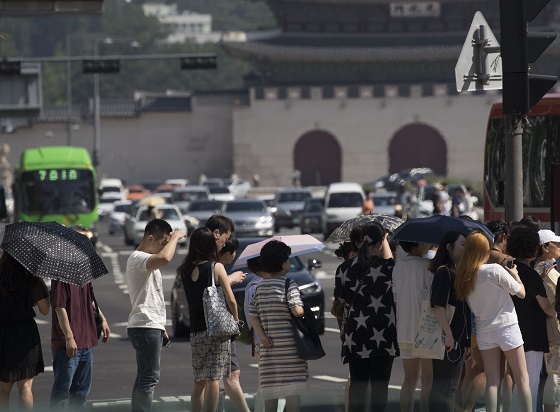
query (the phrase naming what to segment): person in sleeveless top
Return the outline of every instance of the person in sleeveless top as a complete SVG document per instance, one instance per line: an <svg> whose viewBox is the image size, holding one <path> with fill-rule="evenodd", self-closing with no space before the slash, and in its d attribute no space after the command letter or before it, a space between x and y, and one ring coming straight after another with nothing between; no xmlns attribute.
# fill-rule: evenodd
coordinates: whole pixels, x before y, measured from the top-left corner
<svg viewBox="0 0 560 412"><path fill-rule="evenodd" d="M230 337L212 337L208 336L203 306L203 291L212 283L211 277L214 272L215 284L223 289L224 294L227 305L235 320L238 321L237 304L231 288L225 268L221 263L217 263L218 251L213 232L209 228L204 227L195 230L191 236L188 253L177 270L178 274L181 278L188 304L191 326L190 338L192 351L192 360L194 384L191 396L191 408L192 412L209 411L216 411L219 399L219 382L221 378L230 376L231 368Z"/></svg>
<svg viewBox="0 0 560 412"><path fill-rule="evenodd" d="M44 363L42 354L40 337L37 325L34 319L36 315L33 307L37 306L42 315L47 315L50 307L48 290L42 279L34 276L12 257L4 252L0 258L0 406L0 410L9 410L9 403L10 393L15 383L19 393L19 402L21 409L33 410L33 400L32 385L35 376L44 371Z"/></svg>

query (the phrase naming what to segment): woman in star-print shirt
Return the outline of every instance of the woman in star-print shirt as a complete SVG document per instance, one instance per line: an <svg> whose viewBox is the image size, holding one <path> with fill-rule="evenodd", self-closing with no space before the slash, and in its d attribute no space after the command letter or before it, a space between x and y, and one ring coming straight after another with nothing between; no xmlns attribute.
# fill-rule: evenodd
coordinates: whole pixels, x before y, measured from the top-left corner
<svg viewBox="0 0 560 412"><path fill-rule="evenodd" d="M349 391L350 411L364 410L367 403L365 397L369 385L371 385L371 410L384 411L387 403L389 381L394 357L399 355L396 332L394 303L392 288L392 271L394 264L385 229L377 222L367 223L363 230L363 244L357 256L349 266L344 265L347 270L344 284L335 290L335 298L343 301L349 306L347 319L342 332L342 361L349 364L351 382Z"/></svg>

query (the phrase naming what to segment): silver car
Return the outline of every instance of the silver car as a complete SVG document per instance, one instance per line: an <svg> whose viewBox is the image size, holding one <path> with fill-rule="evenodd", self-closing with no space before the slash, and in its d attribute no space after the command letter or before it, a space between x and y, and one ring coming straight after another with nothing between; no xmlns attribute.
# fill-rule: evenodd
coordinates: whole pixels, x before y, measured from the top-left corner
<svg viewBox="0 0 560 412"><path fill-rule="evenodd" d="M198 227L201 227L205 225L208 218L215 214L219 214L223 206L224 202L217 200L198 200L190 203L185 212L187 215L197 219L199 223Z"/></svg>
<svg viewBox="0 0 560 412"><path fill-rule="evenodd" d="M235 227L235 233L237 237L248 236L272 236L274 231L274 219L266 204L262 200L254 199L240 199L227 202L222 206L222 213L233 220Z"/></svg>

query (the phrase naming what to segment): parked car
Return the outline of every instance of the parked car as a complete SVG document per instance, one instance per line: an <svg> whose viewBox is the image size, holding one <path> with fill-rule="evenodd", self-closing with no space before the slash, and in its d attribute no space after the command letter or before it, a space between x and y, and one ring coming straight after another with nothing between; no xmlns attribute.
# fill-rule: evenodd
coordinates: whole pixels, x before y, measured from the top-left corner
<svg viewBox="0 0 560 412"><path fill-rule="evenodd" d="M136 210L135 214L130 216L130 218L125 219L125 243L128 245L133 245L137 246L141 243L146 225L149 219L148 212L148 206L140 205L139 207L132 210L132 214ZM157 206L158 210L162 212L162 219L167 221L171 226L173 230L181 230L186 234L188 233L186 224L182 215L182 214L177 206L165 204ZM187 237L180 240L181 244L186 245L187 241Z"/></svg>
<svg viewBox="0 0 560 412"><path fill-rule="evenodd" d="M172 200L175 205L177 205L182 212L185 214L190 202L197 200L206 200L210 199L210 193L208 187L204 186L185 186L187 187L176 188L172 193Z"/></svg>
<svg viewBox="0 0 560 412"><path fill-rule="evenodd" d="M231 192L228 187L212 186L207 186L210 193L210 194L211 199L218 201L229 201L234 200L234 196Z"/></svg>
<svg viewBox="0 0 560 412"><path fill-rule="evenodd" d="M304 303L308 305L316 315L318 323L319 333L323 335L325 327L324 306L324 292L322 286L318 280L314 278L311 271L316 268L321 268L321 263L314 259L310 259L306 268L300 257L290 257L290 270L286 276L294 280L298 285ZM188 305L180 276L177 275L171 291L170 303L171 307L172 331L175 337L183 337L188 336L190 329L190 318L188 310ZM239 269L248 274L246 278L242 283L231 286L239 308L243 307L246 286L255 275L246 266ZM262 238L241 238L237 252L238 257L246 247L251 244L262 240ZM227 273L231 273L234 262L230 265L226 266Z"/></svg>
<svg viewBox="0 0 560 412"><path fill-rule="evenodd" d="M199 222L199 228L205 225L208 218L213 215L221 213L224 202L217 200L197 200L190 203L185 212L187 215L197 219Z"/></svg>
<svg viewBox="0 0 560 412"><path fill-rule="evenodd" d="M300 222L300 230L302 234L320 233L322 229L321 221L324 204L324 200L320 198L310 198L305 201Z"/></svg>
<svg viewBox="0 0 560 412"><path fill-rule="evenodd" d="M235 198L247 198L252 187L250 182L242 179L234 179L228 186L228 187Z"/></svg>
<svg viewBox="0 0 560 412"><path fill-rule="evenodd" d="M144 187L140 185L133 185L128 187L127 188L127 200L133 201L141 198L149 194L151 192Z"/></svg>
<svg viewBox="0 0 560 412"><path fill-rule="evenodd" d="M393 215L395 214L395 206L399 203L398 194L395 192L374 192L373 195L374 207L373 212L382 214Z"/></svg>
<svg viewBox="0 0 560 412"><path fill-rule="evenodd" d="M131 212L130 211L132 203L131 201L118 201L113 204L113 209L109 216L109 234L120 233L124 230L124 224L126 215Z"/></svg>
<svg viewBox="0 0 560 412"><path fill-rule="evenodd" d="M272 236L274 229L274 218L266 205L262 200L254 199L239 199L224 203L221 213L229 217L233 220L235 227L235 232L236 236Z"/></svg>
<svg viewBox="0 0 560 412"><path fill-rule="evenodd" d="M283 227L293 228L299 226L305 201L313 197L313 195L311 191L307 189L278 189L275 196L274 204L276 208L274 213L275 223L275 231L279 231Z"/></svg>

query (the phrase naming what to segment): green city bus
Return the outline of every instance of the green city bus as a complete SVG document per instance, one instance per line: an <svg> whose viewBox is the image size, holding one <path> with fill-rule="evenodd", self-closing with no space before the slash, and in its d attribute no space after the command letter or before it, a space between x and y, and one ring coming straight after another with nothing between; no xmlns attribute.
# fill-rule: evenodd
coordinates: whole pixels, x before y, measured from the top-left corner
<svg viewBox="0 0 560 412"><path fill-rule="evenodd" d="M53 146L28 149L22 153L20 162L15 169L13 190L14 198L14 221L55 221L68 226L83 225L94 233L93 226L98 219L98 189L96 172L93 166L88 152L85 148L64 146Z"/></svg>

